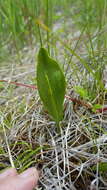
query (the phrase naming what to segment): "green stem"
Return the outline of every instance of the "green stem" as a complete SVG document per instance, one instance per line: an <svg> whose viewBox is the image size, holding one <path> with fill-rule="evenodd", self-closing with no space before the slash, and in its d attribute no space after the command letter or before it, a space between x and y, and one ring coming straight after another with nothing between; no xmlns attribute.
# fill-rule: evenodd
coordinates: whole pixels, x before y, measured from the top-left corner
<svg viewBox="0 0 107 190"><path fill-rule="evenodd" d="M41 47L43 47L42 37L40 28L39 24L37 24L38 32L40 43ZM36 15L38 19L39 15L39 14L37 2L36 3L36 7L35 5L36 9Z"/></svg>
<svg viewBox="0 0 107 190"><path fill-rule="evenodd" d="M50 1L46 0L46 17L47 25L48 29L50 24L49 23L49 2ZM50 42L49 35L49 31L47 31L47 42L48 52L50 55L50 51L49 40Z"/></svg>

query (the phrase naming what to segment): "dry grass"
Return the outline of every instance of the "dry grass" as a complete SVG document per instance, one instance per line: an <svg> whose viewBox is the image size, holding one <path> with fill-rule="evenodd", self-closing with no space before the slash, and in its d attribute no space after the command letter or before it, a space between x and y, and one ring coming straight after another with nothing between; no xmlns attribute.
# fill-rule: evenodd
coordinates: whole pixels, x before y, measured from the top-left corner
<svg viewBox="0 0 107 190"><path fill-rule="evenodd" d="M20 172L29 167L34 166L40 169L42 168L42 172L38 189L57 190L57 189L70 190L68 189L76 190L80 189L82 190L107 189L107 180L106 171L99 171L99 164L107 162L107 156L106 152L107 140L107 116L106 112L97 114L92 113L81 106L76 107L77 113L73 108L73 103L67 99L65 99L64 106L64 119L61 124L61 134L57 133L57 125L52 121L47 112L43 107L38 94L37 90L33 90L28 88L13 86L15 85L4 84L0 90L0 111L0 137L1 135L0 144L0 169L2 169L10 166L10 159L9 148L12 156L12 161L16 167ZM2 67L0 71L0 77L6 79L30 84L35 76L34 63L35 49L32 51L28 48L23 56L27 58L22 60L23 64L19 65L13 64ZM67 94L70 94L71 89L67 88ZM70 78L69 85L74 79ZM3 125L7 134L4 134L3 127ZM6 139L10 148L7 147Z"/></svg>

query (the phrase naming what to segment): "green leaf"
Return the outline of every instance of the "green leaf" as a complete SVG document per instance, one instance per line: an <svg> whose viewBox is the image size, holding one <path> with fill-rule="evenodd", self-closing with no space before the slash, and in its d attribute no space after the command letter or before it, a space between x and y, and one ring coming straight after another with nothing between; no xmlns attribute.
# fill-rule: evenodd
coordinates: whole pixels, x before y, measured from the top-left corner
<svg viewBox="0 0 107 190"><path fill-rule="evenodd" d="M79 94L81 98L88 99L89 99L87 90L80 86L75 86L74 89L76 92L77 93Z"/></svg>
<svg viewBox="0 0 107 190"><path fill-rule="evenodd" d="M107 162L101 162L103 163L99 163L98 168L99 172L107 172ZM95 166L92 167L92 170L96 170L97 168L96 164Z"/></svg>
<svg viewBox="0 0 107 190"><path fill-rule="evenodd" d="M39 51L38 57L37 72L37 84L40 97L43 102L44 106L45 106L49 113L57 123L62 120L63 116L63 103L65 94L66 84L64 75L62 71L57 62L50 57L49 56L46 50L47 49L41 48Z"/></svg>
<svg viewBox="0 0 107 190"><path fill-rule="evenodd" d="M0 90L4 89L4 86L2 82L0 82Z"/></svg>
<svg viewBox="0 0 107 190"><path fill-rule="evenodd" d="M102 107L102 105L98 104L94 104L92 108L92 111L95 112L96 112L97 109L101 109Z"/></svg>

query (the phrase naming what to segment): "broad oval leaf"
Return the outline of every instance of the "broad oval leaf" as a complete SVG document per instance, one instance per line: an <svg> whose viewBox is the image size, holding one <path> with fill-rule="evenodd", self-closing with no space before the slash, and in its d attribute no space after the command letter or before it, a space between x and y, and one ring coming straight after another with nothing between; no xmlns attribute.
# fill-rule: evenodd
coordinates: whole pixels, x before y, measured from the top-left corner
<svg viewBox="0 0 107 190"><path fill-rule="evenodd" d="M45 106L49 113L57 123L62 120L63 116L63 103L65 94L66 84L64 75L60 67L57 62L50 57L49 56L46 49L45 48L41 48L39 51L38 57L37 72L37 84L40 97L43 102L44 106Z"/></svg>

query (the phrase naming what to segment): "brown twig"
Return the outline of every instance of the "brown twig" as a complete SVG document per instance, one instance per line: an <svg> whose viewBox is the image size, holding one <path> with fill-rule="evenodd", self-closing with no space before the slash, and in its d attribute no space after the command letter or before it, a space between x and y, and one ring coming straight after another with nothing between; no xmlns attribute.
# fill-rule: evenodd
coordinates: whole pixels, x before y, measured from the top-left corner
<svg viewBox="0 0 107 190"><path fill-rule="evenodd" d="M9 84L15 84L17 86L22 86L34 89L37 89L37 87L33 85L29 85L21 83L14 82L12 81L4 80L0 80L0 82L5 82Z"/></svg>
<svg viewBox="0 0 107 190"><path fill-rule="evenodd" d="M87 103L81 100L74 98L73 98L69 96L65 95L65 99L66 98L70 100L75 103L78 103L76 104L81 105L87 107L88 109L92 109L92 107L90 103Z"/></svg>
<svg viewBox="0 0 107 190"><path fill-rule="evenodd" d="M88 103L85 102L81 100L79 100L75 98L73 98L69 96L65 95L65 99L66 98L73 102L79 104L77 105L81 105L87 107L88 109L92 109L92 106ZM0 82L5 82L9 84L13 84L17 86L22 86L33 89L37 89L37 86L31 85L20 83L15 82L6 80L0 80ZM107 111L107 107L102 108L98 109L95 111L98 113L102 113L106 111Z"/></svg>

